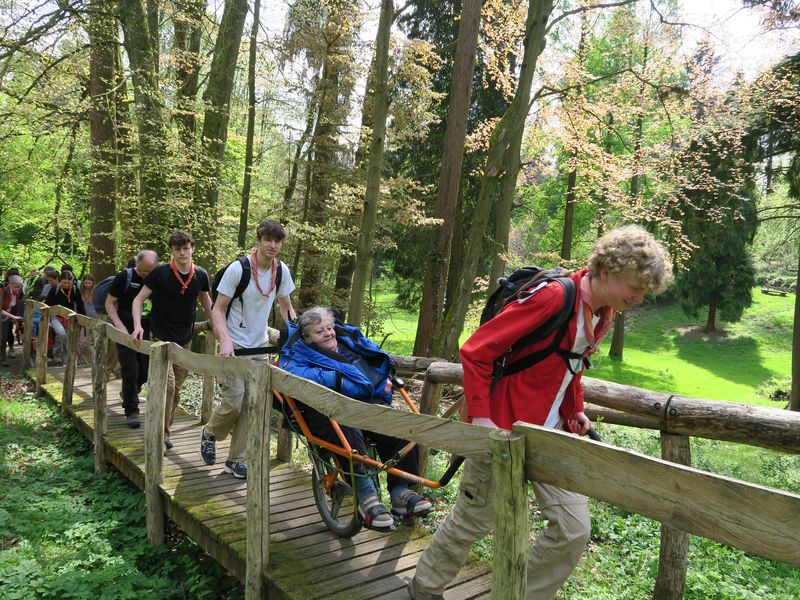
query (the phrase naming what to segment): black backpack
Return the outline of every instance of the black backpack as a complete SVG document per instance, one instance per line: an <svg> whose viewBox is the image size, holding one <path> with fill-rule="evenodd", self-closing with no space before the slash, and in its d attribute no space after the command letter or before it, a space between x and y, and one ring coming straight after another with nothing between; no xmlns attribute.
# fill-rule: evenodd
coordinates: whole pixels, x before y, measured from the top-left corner
<svg viewBox="0 0 800 600"><path fill-rule="evenodd" d="M529 266L515 271L507 278L498 278L498 287L488 299L481 316L481 326L489 321L503 310L509 303L526 295L536 294L536 287L545 282L557 281L564 289L564 303L555 317L535 330L525 335L515 342L495 363L492 379L492 391L501 377L517 373L534 365L553 353L561 354L571 371L569 359L582 357L571 352L560 349L560 345L569 327L569 321L574 311L577 298L577 289L575 283L569 276L570 272L562 268L544 269L534 266ZM527 355L512 363L506 364L507 356L521 349L551 336L556 331L552 342L545 348Z"/></svg>
<svg viewBox="0 0 800 600"><path fill-rule="evenodd" d="M92 303L95 309L98 314L105 314L105 303L112 284L117 275L115 274L106 278L96 285L92 300ZM125 268L126 276L126 281L123 293L125 293L129 289L132 278L133 268Z"/></svg>
<svg viewBox="0 0 800 600"><path fill-rule="evenodd" d="M242 270L242 276L235 290L231 301L238 298L243 308L243 301L242 296L248 285L252 276L252 271L249 256L239 256L236 260L222 268L215 275L211 287L212 302L216 301L218 294L218 288L222 278L228 267L232 264L237 261L241 264ZM279 261L276 275L275 284L276 296L281 284L283 265L282 261ZM229 315L231 308L230 302L226 310L226 320Z"/></svg>

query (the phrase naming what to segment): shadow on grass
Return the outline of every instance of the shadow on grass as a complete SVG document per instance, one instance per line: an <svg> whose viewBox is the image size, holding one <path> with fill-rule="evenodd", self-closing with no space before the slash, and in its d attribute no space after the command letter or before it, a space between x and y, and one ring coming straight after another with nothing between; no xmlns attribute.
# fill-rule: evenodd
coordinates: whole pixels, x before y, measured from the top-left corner
<svg viewBox="0 0 800 600"><path fill-rule="evenodd" d="M699 343L679 340L677 344L677 356L681 359L730 382L755 388L771 377L780 374L767 368L762 364L761 349L755 338L742 336L730 338L723 337L708 339L703 343Z"/></svg>
<svg viewBox="0 0 800 600"><path fill-rule="evenodd" d="M676 379L673 374L665 370L648 369L640 366L634 366L605 356L595 369L586 372L586 376L651 390L663 392L673 391L676 387Z"/></svg>

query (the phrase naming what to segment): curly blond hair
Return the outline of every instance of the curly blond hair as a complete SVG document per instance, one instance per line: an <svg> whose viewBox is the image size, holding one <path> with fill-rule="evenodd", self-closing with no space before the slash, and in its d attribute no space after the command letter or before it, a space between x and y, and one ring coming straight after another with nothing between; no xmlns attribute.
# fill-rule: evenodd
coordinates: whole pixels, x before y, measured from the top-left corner
<svg viewBox="0 0 800 600"><path fill-rule="evenodd" d="M637 275L640 283L647 293L656 294L663 292L672 280L672 265L666 249L649 233L639 226L631 225L613 230L606 234L595 243L588 261L588 269L591 277L599 277L602 270L615 274L633 272Z"/></svg>

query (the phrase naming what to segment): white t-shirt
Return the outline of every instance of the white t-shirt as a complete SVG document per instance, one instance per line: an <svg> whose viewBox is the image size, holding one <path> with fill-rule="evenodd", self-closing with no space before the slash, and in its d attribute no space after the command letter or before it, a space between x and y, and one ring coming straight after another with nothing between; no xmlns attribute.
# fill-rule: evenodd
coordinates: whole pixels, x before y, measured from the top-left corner
<svg viewBox="0 0 800 600"><path fill-rule="evenodd" d="M287 266L281 261L282 272L280 289L272 291L267 299L259 291L252 277L242 296L243 303L237 298L231 300L227 324L229 335L234 344L243 348L257 348L266 346L268 342L267 323L275 297L287 297L296 289ZM218 292L232 298L242 277L242 264L237 260L230 264L219 283ZM258 281L262 290L269 290L271 283L271 267L264 272L258 271Z"/></svg>
<svg viewBox="0 0 800 600"><path fill-rule="evenodd" d="M560 429L563 425L561 416L559 411L563 401L566 389L574 377L573 372L576 373L583 369L583 360L577 359L569 359L573 373L567 368L562 383L555 400L552 405L547 418L543 426L549 428ZM585 320L583 311L581 306L577 313L576 334L572 349L572 353L583 354L586 350L589 344L585 334L584 324ZM601 317L593 315L592 320L592 324L593 330ZM582 302L579 296L578 302Z"/></svg>

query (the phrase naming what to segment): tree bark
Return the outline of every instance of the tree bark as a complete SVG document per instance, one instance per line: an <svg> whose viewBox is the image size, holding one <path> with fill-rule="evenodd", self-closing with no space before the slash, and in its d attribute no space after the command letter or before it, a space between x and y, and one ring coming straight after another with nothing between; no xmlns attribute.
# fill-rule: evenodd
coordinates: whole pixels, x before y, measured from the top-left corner
<svg viewBox="0 0 800 600"><path fill-rule="evenodd" d="M253 12L253 22L250 36L248 68L248 111L245 158L244 177L241 202L238 237L238 247L244 250L247 238L247 228L252 171L255 124L255 106L256 102L255 77L257 54L257 39L259 26L260 0L255 0Z"/></svg>
<svg viewBox="0 0 800 600"><path fill-rule="evenodd" d="M163 104L159 87L156 67L157 49L153 48L147 17L141 0L119 0L120 18L124 34L124 44L129 60L134 91L134 99L137 111L137 125L139 137L140 177L140 213L142 217L140 235L145 246L156 247L162 244L174 220L166 208L166 187L164 170L167 156L166 129L163 112Z"/></svg>
<svg viewBox="0 0 800 600"><path fill-rule="evenodd" d="M614 317L613 333L608 356L622 360L623 357L624 345L624 325L625 323L624 312L617 312Z"/></svg>
<svg viewBox="0 0 800 600"><path fill-rule="evenodd" d="M208 82L203 98L205 109L202 137L203 171L202 178L198 178L198 193L195 199L196 207L196 221L202 245L198 246L197 261L204 266L212 268L216 260L218 221L219 180L225 151L230 113L230 104L237 61L248 8L247 0L227 0L216 41L208 78Z"/></svg>
<svg viewBox="0 0 800 600"><path fill-rule="evenodd" d="M567 189L565 197L566 202L565 207L564 225L563 226L561 251L560 255L561 259L566 261L571 259L571 251L573 235L575 193L577 178L577 152L573 152L570 158L570 167L568 175Z"/></svg>
<svg viewBox="0 0 800 600"><path fill-rule="evenodd" d="M177 13L174 20L174 31L176 51L175 77L176 81L176 111L175 118L179 131L179 136L191 159L195 159L196 105L201 59L200 55L201 25L205 4L197 0L178 0L176 3Z"/></svg>
<svg viewBox="0 0 800 600"><path fill-rule="evenodd" d="M704 331L707 335L716 331L715 323L717 308L717 300L713 299L709 304L708 315L707 323Z"/></svg>
<svg viewBox="0 0 800 600"><path fill-rule="evenodd" d="M515 97L492 133L475 212L469 237L471 243L467 246L457 292L443 322L442 331L431 348L431 355L448 357L454 354L470 302L474 280L492 205L505 178L516 179L520 164L519 151L514 156L514 141L519 129L523 128L528 113L533 76L538 58L545 46L545 30L552 8L552 0L530 0L529 4L524 45L524 56Z"/></svg>
<svg viewBox="0 0 800 600"><path fill-rule="evenodd" d="M789 408L793 411L800 411L800 254L798 258L797 283L795 297L794 322L792 344L792 384Z"/></svg>
<svg viewBox="0 0 800 600"><path fill-rule="evenodd" d="M432 341L440 334L441 328L449 260L454 232L454 218L458 201L467 123L475 65L477 43L481 11L481 0L463 0L454 62L452 83L450 92L435 216L443 222L433 228L430 254L425 275L414 349L414 355L428 355Z"/></svg>
<svg viewBox="0 0 800 600"><path fill-rule="evenodd" d="M388 67L391 26L394 19L394 5L392 0L382 0L375 52L372 103L373 124L370 145L367 173L367 179L360 232L358 241L349 302L348 318L350 323L359 326L362 320L364 296L364 290L370 271L380 195L381 172L383 160L386 124L388 109Z"/></svg>
<svg viewBox="0 0 800 600"><path fill-rule="evenodd" d="M114 15L108 11L108 4L100 0L94 0L89 14L88 33L91 45L90 60L90 93L91 97L90 120L90 132L92 151L91 198L90 270L99 282L116 271L115 258L116 168L114 153L115 133L113 124L115 107L114 92L116 52L116 23Z"/></svg>

